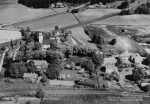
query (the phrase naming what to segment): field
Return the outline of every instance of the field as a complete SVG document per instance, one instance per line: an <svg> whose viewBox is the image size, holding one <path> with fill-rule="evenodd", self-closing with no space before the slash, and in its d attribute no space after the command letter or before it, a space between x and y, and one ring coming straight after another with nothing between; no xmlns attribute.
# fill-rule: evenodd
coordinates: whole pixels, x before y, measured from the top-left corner
<svg viewBox="0 0 150 104"><path fill-rule="evenodd" d="M25 29L28 25L31 29L31 30L40 31L48 31L53 30L55 26L57 26L62 27L71 25L75 24L79 23L78 22L75 18L71 13L63 13L65 14L61 14L54 16L50 16L35 20L27 21L28 22L23 22L15 24L14 25L9 27L9 26L6 28L15 28L20 27L18 26L25 27Z"/></svg>
<svg viewBox="0 0 150 104"><path fill-rule="evenodd" d="M96 45L92 43L91 44L91 40L89 36L85 34L84 29L81 27L77 27L69 30L73 31L72 32L72 35L77 42L82 45L89 48L96 49L97 49Z"/></svg>
<svg viewBox="0 0 150 104"><path fill-rule="evenodd" d="M114 95L108 95L98 94L100 95L96 94L71 94L69 95L50 95L50 100L43 100L42 104L113 104L111 103L118 104L149 104L149 102L148 98L143 98L142 101L134 101L135 98L135 100L139 98L122 97ZM31 104L39 104L40 100L31 100ZM25 104L26 101L22 101L24 100L20 101L19 100L20 104ZM125 101L120 101L120 100L124 100Z"/></svg>
<svg viewBox="0 0 150 104"><path fill-rule="evenodd" d="M22 5L18 4L17 3L18 0L0 0L0 13L1 11L0 20L0 24L8 24L24 20L26 20L39 17L42 16L53 14L55 14L55 12L53 10L49 9L36 9L28 8Z"/></svg>
<svg viewBox="0 0 150 104"><path fill-rule="evenodd" d="M150 53L150 49L149 45L150 47L149 43L147 45L147 42L149 42L150 36L149 33L150 35L150 26L134 26L136 25L132 26L131 25L129 26L117 26L119 25L115 26L110 25L106 27L108 28L107 29L112 32L119 35L120 36L127 36L129 37L141 46L143 47L146 52ZM125 32L122 32L122 30L125 30Z"/></svg>
<svg viewBox="0 0 150 104"><path fill-rule="evenodd" d="M8 42L12 40L11 39L13 40L21 38L21 33L18 31L10 31L4 30L0 30L0 43ZM15 36L14 37L14 35L15 35Z"/></svg>
<svg viewBox="0 0 150 104"><path fill-rule="evenodd" d="M117 42L115 46L107 45L107 47L106 46L104 47L106 51L107 48L110 49L114 49L115 51L124 50L122 51L128 50L129 52L133 52L134 54L134 52L142 54L145 53L145 50L139 45L127 36L123 36L115 33L116 32L110 31L107 27L109 26L105 25L92 25L91 28L97 28L96 30L100 29L102 32L102 30L105 32L101 33L99 31L95 31L97 35L99 35L103 36L105 40L109 42L111 40L114 38L116 38ZM93 33L91 34L95 34L91 31L90 27L89 30Z"/></svg>
<svg viewBox="0 0 150 104"><path fill-rule="evenodd" d="M121 11L118 9L88 9L86 10L75 14L77 18L78 18L80 22L83 22L95 19L95 18L99 18L105 15L107 15L111 13L115 13Z"/></svg>
<svg viewBox="0 0 150 104"><path fill-rule="evenodd" d="M92 23L93 24L99 24L114 25L150 25L149 19L150 21L150 16L148 15L126 15L124 16L116 16L103 20Z"/></svg>

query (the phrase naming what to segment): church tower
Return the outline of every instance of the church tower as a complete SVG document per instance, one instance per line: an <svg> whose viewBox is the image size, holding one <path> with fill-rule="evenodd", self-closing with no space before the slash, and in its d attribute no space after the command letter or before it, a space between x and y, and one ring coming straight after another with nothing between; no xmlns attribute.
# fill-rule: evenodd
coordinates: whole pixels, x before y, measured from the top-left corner
<svg viewBox="0 0 150 104"><path fill-rule="evenodd" d="M39 33L39 43L41 43L42 45L43 41L43 34L41 33Z"/></svg>

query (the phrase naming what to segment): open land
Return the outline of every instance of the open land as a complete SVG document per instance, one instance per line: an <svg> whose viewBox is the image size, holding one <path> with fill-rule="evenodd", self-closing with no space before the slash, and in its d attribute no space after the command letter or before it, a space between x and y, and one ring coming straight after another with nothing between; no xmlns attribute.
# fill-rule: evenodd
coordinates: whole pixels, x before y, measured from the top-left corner
<svg viewBox="0 0 150 104"><path fill-rule="evenodd" d="M22 5L18 4L17 3L18 0L0 0L0 13L1 11L0 20L0 24L9 24L22 21L25 20L27 20L43 16L47 15L51 15L56 13L51 9L36 9L28 8ZM59 11L58 8L57 11Z"/></svg>
<svg viewBox="0 0 150 104"><path fill-rule="evenodd" d="M89 48L96 49L97 49L96 45L92 43L91 44L91 40L88 35L86 35L83 28L81 27L77 27L69 30L73 31L72 32L72 35L77 42L82 45Z"/></svg>
<svg viewBox="0 0 150 104"><path fill-rule="evenodd" d="M72 14L68 13L64 13L59 15L54 16L50 16L49 18L49 16L41 19L34 20L18 23L13 25L13 27L9 26L11 27L8 26L8 28L16 28L20 26L21 27L25 27L25 28L29 26L31 29L31 30L36 31L49 31L54 29L54 26L59 26L60 28L63 27L75 24L78 24L78 22Z"/></svg>
<svg viewBox="0 0 150 104"><path fill-rule="evenodd" d="M114 25L138 25L136 26L141 25L150 25L149 19L150 21L150 16L148 15L126 15L124 16L116 16L103 20L92 23L93 24L99 24Z"/></svg>
<svg viewBox="0 0 150 104"><path fill-rule="evenodd" d="M121 10L117 9L88 9L86 10L75 14L79 21L82 22L83 22L95 19L95 18L99 18L106 15L113 13L119 12Z"/></svg>
<svg viewBox="0 0 150 104"><path fill-rule="evenodd" d="M4 30L0 30L0 43L8 42L12 40L11 39L13 40L18 39L22 37L20 32L18 31L14 31L8 30L10 31ZM14 35L15 35L15 36L14 37Z"/></svg>

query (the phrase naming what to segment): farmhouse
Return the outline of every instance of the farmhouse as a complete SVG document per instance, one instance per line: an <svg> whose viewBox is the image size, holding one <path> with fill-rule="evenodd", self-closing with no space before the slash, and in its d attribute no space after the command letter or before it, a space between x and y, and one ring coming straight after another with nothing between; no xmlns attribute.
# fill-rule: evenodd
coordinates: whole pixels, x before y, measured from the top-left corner
<svg viewBox="0 0 150 104"><path fill-rule="evenodd" d="M24 73L23 78L25 80L32 80L36 81L38 79L38 75L34 73Z"/></svg>
<svg viewBox="0 0 150 104"><path fill-rule="evenodd" d="M135 53L130 56L130 61L136 64L140 64L141 63L143 59L142 58L138 53Z"/></svg>
<svg viewBox="0 0 150 104"><path fill-rule="evenodd" d="M49 67L48 66L48 65L47 61L35 60L27 60L27 63L31 61L34 61L35 65L38 69L45 68Z"/></svg>
<svg viewBox="0 0 150 104"><path fill-rule="evenodd" d="M116 65L109 63L108 62L105 66L105 72L110 74L115 71L117 71L117 67L114 66Z"/></svg>
<svg viewBox="0 0 150 104"><path fill-rule="evenodd" d="M110 58L104 58L103 66L104 66L108 63L113 64L111 65L116 65L114 64L118 61L113 57L108 57Z"/></svg>
<svg viewBox="0 0 150 104"><path fill-rule="evenodd" d="M125 62L129 60L129 58L132 54L133 53L128 53L128 51L123 52L125 53L119 55L119 58L120 60Z"/></svg>

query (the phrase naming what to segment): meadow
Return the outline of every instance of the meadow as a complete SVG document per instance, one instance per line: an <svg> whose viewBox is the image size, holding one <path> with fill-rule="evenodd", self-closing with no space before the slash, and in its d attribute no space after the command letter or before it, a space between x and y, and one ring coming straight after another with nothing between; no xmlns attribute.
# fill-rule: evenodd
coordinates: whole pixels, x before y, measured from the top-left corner
<svg viewBox="0 0 150 104"><path fill-rule="evenodd" d="M80 22L83 22L95 19L95 18L99 18L106 15L113 13L120 12L120 10L118 9L88 9L86 10L75 14L77 18L78 18Z"/></svg>
<svg viewBox="0 0 150 104"><path fill-rule="evenodd" d="M138 25L136 26L141 25L150 25L149 19L150 21L150 16L148 15L125 15L123 16L116 16L103 20L92 23L90 24L95 24L99 25L99 24L114 25Z"/></svg>

